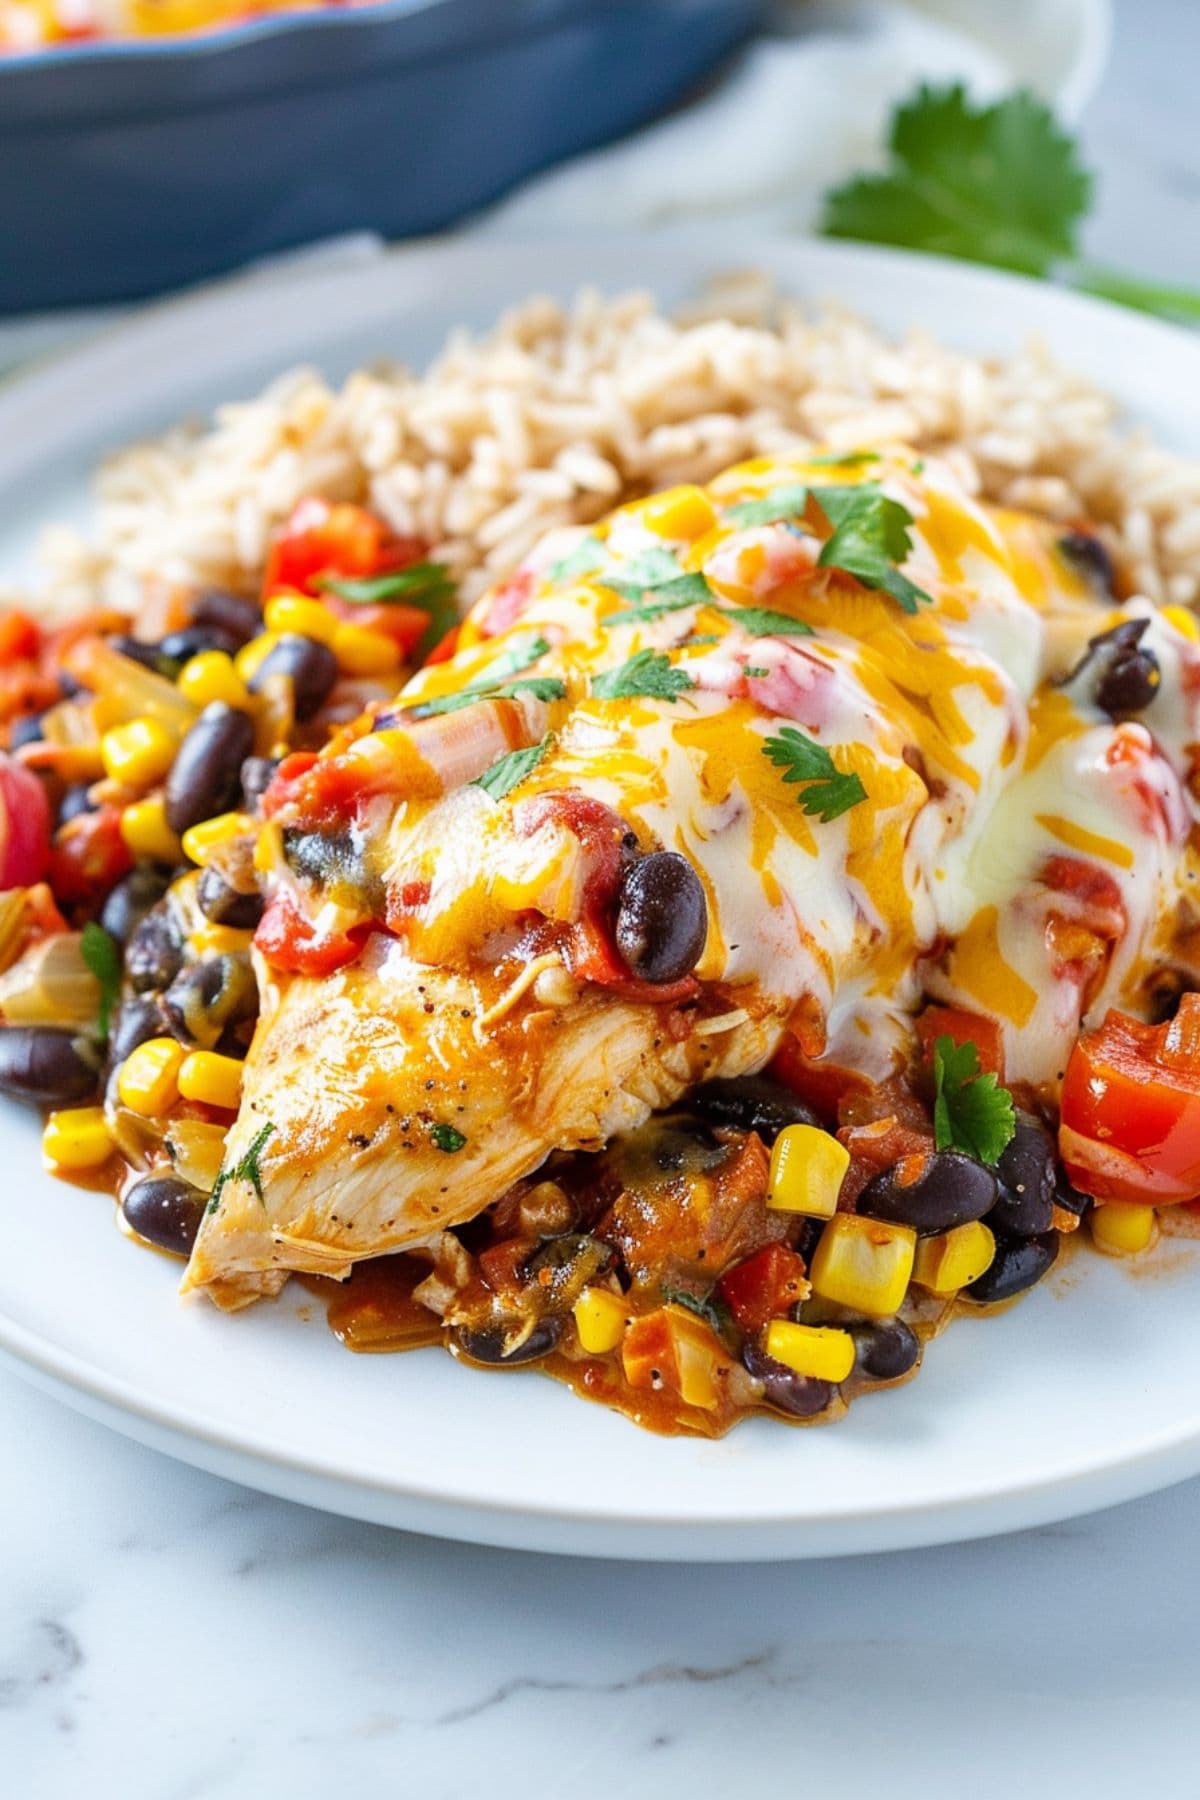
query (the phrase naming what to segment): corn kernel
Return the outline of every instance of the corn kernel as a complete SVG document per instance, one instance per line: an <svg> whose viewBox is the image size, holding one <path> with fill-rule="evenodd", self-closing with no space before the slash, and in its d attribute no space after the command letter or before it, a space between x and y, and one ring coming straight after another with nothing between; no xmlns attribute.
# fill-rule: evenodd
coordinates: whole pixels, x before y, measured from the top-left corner
<svg viewBox="0 0 1200 1800"><path fill-rule="evenodd" d="M183 854L179 838L167 823L163 798L159 796L134 803L125 807L121 815L121 833L126 846L134 856L169 863L178 862Z"/></svg>
<svg viewBox="0 0 1200 1800"><path fill-rule="evenodd" d="M923 1239L918 1243L913 1272L913 1280L936 1295L953 1294L974 1281L990 1267L995 1255L995 1239L990 1229L980 1221L973 1221Z"/></svg>
<svg viewBox="0 0 1200 1800"><path fill-rule="evenodd" d="M694 540L715 527L717 516L713 504L699 487L682 485L661 493L646 502L641 510L641 519L647 529L665 538L677 540Z"/></svg>
<svg viewBox="0 0 1200 1800"><path fill-rule="evenodd" d="M253 681L263 663L279 642L280 634L272 631L264 631L240 649L234 657L234 669L242 681L248 685Z"/></svg>
<svg viewBox="0 0 1200 1800"><path fill-rule="evenodd" d="M152 786L166 775L175 758L178 742L176 735L157 720L147 717L139 717L104 731L100 746L104 770L110 778L128 787L138 788Z"/></svg>
<svg viewBox="0 0 1200 1800"><path fill-rule="evenodd" d="M348 624L341 624L333 637L331 647L341 670L346 674L365 677L390 673L400 667L401 657L399 643L383 633Z"/></svg>
<svg viewBox="0 0 1200 1800"><path fill-rule="evenodd" d="M177 1080L179 1094L184 1099L230 1110L236 1110L240 1101L244 1065L235 1058L208 1051L195 1051L185 1056L178 1069Z"/></svg>
<svg viewBox="0 0 1200 1800"><path fill-rule="evenodd" d="M620 1343L625 1331L627 1310L623 1299L609 1290L601 1288L585 1288L574 1304L573 1314L581 1348L588 1354L604 1354L615 1349Z"/></svg>
<svg viewBox="0 0 1200 1800"><path fill-rule="evenodd" d="M854 1340L848 1331L830 1327L813 1327L777 1319L769 1323L766 1340L766 1353L772 1358L798 1374L833 1383L844 1381L852 1371L856 1353Z"/></svg>
<svg viewBox="0 0 1200 1800"><path fill-rule="evenodd" d="M57 1111L50 1114L44 1128L42 1142L43 1153L47 1160L60 1168L78 1170L98 1167L107 1160L114 1146L101 1107L84 1107Z"/></svg>
<svg viewBox="0 0 1200 1800"><path fill-rule="evenodd" d="M253 942L253 930L231 927L205 920L189 933L187 940L189 946L198 956L217 955L238 955L249 951Z"/></svg>
<svg viewBox="0 0 1200 1800"><path fill-rule="evenodd" d="M1102 1249L1120 1254L1135 1254L1146 1250L1157 1235L1157 1221L1153 1207L1140 1203L1110 1202L1095 1207L1089 1217L1093 1239Z"/></svg>
<svg viewBox="0 0 1200 1800"><path fill-rule="evenodd" d="M184 666L177 679L177 689L199 710L214 702L221 702L234 707L244 707L248 699L247 689L235 666L233 658L224 651L212 650L194 655Z"/></svg>
<svg viewBox="0 0 1200 1800"><path fill-rule="evenodd" d="M916 1232L910 1227L841 1212L826 1224L808 1270L813 1292L824 1299L871 1316L889 1316L895 1313L904 1297L913 1268L916 1248Z"/></svg>
<svg viewBox="0 0 1200 1800"><path fill-rule="evenodd" d="M335 614L319 602L299 595L282 593L274 596L267 602L264 617L268 632L279 634L295 634L332 646L342 623Z"/></svg>
<svg viewBox="0 0 1200 1800"><path fill-rule="evenodd" d="M130 1110L144 1117L155 1118L166 1112L178 1097L177 1077L186 1055L182 1047L175 1039L163 1037L149 1040L135 1048L121 1065L117 1079L119 1100Z"/></svg>
<svg viewBox="0 0 1200 1800"><path fill-rule="evenodd" d="M772 1149L766 1204L767 1208L827 1219L835 1215L841 1185L850 1161L849 1152L835 1137L813 1125L797 1124L783 1128Z"/></svg>
<svg viewBox="0 0 1200 1800"><path fill-rule="evenodd" d="M1185 607L1177 605L1166 605L1161 610L1162 617L1167 620L1183 635L1192 641L1200 641L1200 623L1194 613Z"/></svg>
<svg viewBox="0 0 1200 1800"><path fill-rule="evenodd" d="M225 812L188 828L183 834L181 842L183 851L190 861L203 867L216 849L236 838L249 834L254 828L254 821L250 816L239 812Z"/></svg>

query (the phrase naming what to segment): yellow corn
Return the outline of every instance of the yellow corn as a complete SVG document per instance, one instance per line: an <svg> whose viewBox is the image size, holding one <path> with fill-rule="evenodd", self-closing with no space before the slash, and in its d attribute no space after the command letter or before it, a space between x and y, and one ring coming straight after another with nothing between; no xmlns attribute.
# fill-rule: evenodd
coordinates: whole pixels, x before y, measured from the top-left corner
<svg viewBox="0 0 1200 1800"><path fill-rule="evenodd" d="M716 525L716 512L711 502L700 488L690 485L682 485L658 494L644 504L641 510L641 518L647 529L665 538L679 540L694 540Z"/></svg>
<svg viewBox="0 0 1200 1800"><path fill-rule="evenodd" d="M913 1268L917 1233L910 1227L840 1212L825 1226L808 1271L814 1293L824 1299L871 1316L888 1316L896 1312L904 1297Z"/></svg>
<svg viewBox="0 0 1200 1800"><path fill-rule="evenodd" d="M158 796L125 806L121 816L121 833L127 847L135 857L173 863L181 860L182 850L179 838L167 823L163 799Z"/></svg>
<svg viewBox="0 0 1200 1800"><path fill-rule="evenodd" d="M772 1149L766 1204L768 1208L822 1218L832 1218L836 1211L841 1184L850 1162L849 1153L835 1137L813 1125L797 1124L783 1128Z"/></svg>
<svg viewBox="0 0 1200 1800"><path fill-rule="evenodd" d="M82 1107L50 1113L44 1128L42 1142L43 1153L48 1161L63 1169L80 1170L97 1167L107 1160L114 1148L101 1107Z"/></svg>
<svg viewBox="0 0 1200 1800"><path fill-rule="evenodd" d="M163 724L151 717L139 717L104 731L100 746L104 769L109 777L127 787L138 788L150 787L165 776L174 761L178 745L177 736Z"/></svg>
<svg viewBox="0 0 1200 1800"><path fill-rule="evenodd" d="M623 1299L609 1290L601 1288L585 1288L574 1304L573 1314L581 1348L588 1354L604 1354L615 1349L621 1341L626 1326L626 1306Z"/></svg>
<svg viewBox="0 0 1200 1800"><path fill-rule="evenodd" d="M938 1296L953 1293L973 1282L989 1268L995 1256L995 1239L990 1229L980 1221L973 1221L920 1240L917 1247L912 1279Z"/></svg>
<svg viewBox="0 0 1200 1800"><path fill-rule="evenodd" d="M265 631L241 648L233 659L236 672L242 681L247 684L251 683L266 659L279 641L280 634L272 631Z"/></svg>
<svg viewBox="0 0 1200 1800"><path fill-rule="evenodd" d="M766 1340L766 1354L798 1374L834 1383L844 1381L850 1374L855 1362L855 1343L850 1333L837 1328L807 1326L779 1319L769 1323Z"/></svg>
<svg viewBox="0 0 1200 1800"><path fill-rule="evenodd" d="M1153 1207L1137 1203L1110 1202L1094 1207L1089 1218L1093 1239L1104 1250L1122 1254L1135 1254L1147 1249L1157 1234L1157 1221Z"/></svg>
<svg viewBox="0 0 1200 1800"><path fill-rule="evenodd" d="M332 646L341 626L341 621L326 607L314 600L298 595L283 593L274 596L267 602L264 617L268 632L279 634L296 634Z"/></svg>
<svg viewBox="0 0 1200 1800"><path fill-rule="evenodd" d="M184 1099L230 1110L236 1110L240 1101L243 1065L235 1058L208 1051L195 1051L185 1056L178 1069L177 1080L179 1094Z"/></svg>
<svg viewBox="0 0 1200 1800"><path fill-rule="evenodd" d="M202 821L186 830L182 837L182 849L189 860L201 866L205 865L216 849L236 838L249 834L254 828L254 821L250 816L239 812L227 812Z"/></svg>
<svg viewBox="0 0 1200 1800"><path fill-rule="evenodd" d="M398 642L383 633L348 624L341 624L333 636L331 645L340 669L346 674L364 677L391 673L400 666L401 656Z"/></svg>
<svg viewBox="0 0 1200 1800"><path fill-rule="evenodd" d="M185 664L178 677L177 688L196 708L201 709L213 702L222 702L234 707L245 707L248 697L247 690L231 656L219 649L198 653Z"/></svg>
<svg viewBox="0 0 1200 1800"><path fill-rule="evenodd" d="M144 1117L155 1118L166 1112L178 1097L177 1077L186 1055L182 1047L175 1039L163 1037L149 1040L135 1048L120 1066L117 1087L120 1100L130 1110Z"/></svg>
<svg viewBox="0 0 1200 1800"><path fill-rule="evenodd" d="M235 955L249 951L253 940L253 931L223 925L206 920L188 934L188 945L198 955Z"/></svg>
<svg viewBox="0 0 1200 1800"><path fill-rule="evenodd" d="M1162 617L1170 622L1183 635L1193 641L1200 641L1200 624L1195 615L1188 608L1177 605L1168 605L1161 609Z"/></svg>

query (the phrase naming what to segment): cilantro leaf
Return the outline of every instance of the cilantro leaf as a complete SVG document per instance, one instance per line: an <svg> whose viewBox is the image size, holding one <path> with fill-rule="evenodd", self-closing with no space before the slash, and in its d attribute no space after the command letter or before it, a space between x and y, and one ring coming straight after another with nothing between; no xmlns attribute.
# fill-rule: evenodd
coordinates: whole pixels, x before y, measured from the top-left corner
<svg viewBox="0 0 1200 1800"><path fill-rule="evenodd" d="M680 695L696 686L693 677L683 669L673 667L664 653L646 649L639 652L617 667L597 675L592 682L592 695L606 699L643 697L661 699L674 703Z"/></svg>
<svg viewBox="0 0 1200 1800"><path fill-rule="evenodd" d="M495 800L503 798L536 768L546 753L551 741L549 733L539 744L505 753L472 783L481 787Z"/></svg>
<svg viewBox="0 0 1200 1800"><path fill-rule="evenodd" d="M980 1074L977 1046L970 1040L958 1045L948 1034L936 1038L932 1057L935 1086L934 1127L936 1148L941 1151L952 1147L985 1164L995 1164L1015 1133L1015 1110L1011 1093L1000 1085L996 1073Z"/></svg>
<svg viewBox="0 0 1200 1800"><path fill-rule="evenodd" d="M81 935L80 950L84 963L95 977L101 990L97 1020L97 1030L102 1041L107 1040L112 1013L119 1000L122 977L122 960L116 941L103 927L94 921L89 921L84 927Z"/></svg>
<svg viewBox="0 0 1200 1800"><path fill-rule="evenodd" d="M659 588L673 581L683 573L676 557L664 548L653 546L636 554L618 567L616 579L606 580L604 584L625 596L635 598L650 589Z"/></svg>
<svg viewBox="0 0 1200 1800"><path fill-rule="evenodd" d="M608 565L610 558L605 545L593 535L589 534L566 556L553 565L548 572L550 580L555 582L579 576L583 577L600 571Z"/></svg>
<svg viewBox="0 0 1200 1800"><path fill-rule="evenodd" d="M813 636L811 625L786 613L767 608L753 607L730 607L721 609L724 616L751 636Z"/></svg>
<svg viewBox="0 0 1200 1800"><path fill-rule="evenodd" d="M428 1127L429 1135L435 1147L440 1151L447 1154L455 1154L467 1144L467 1137L452 1124L433 1121Z"/></svg>
<svg viewBox="0 0 1200 1800"><path fill-rule="evenodd" d="M649 590L633 587L623 581L606 584L624 597L633 598L642 593L651 592L653 596L608 615L603 623L610 625L618 623L651 621L672 612L712 601L712 592L704 575L697 571L682 574Z"/></svg>
<svg viewBox="0 0 1200 1800"><path fill-rule="evenodd" d="M549 652L550 646L544 636L538 634L521 642L510 645L483 675L456 692L418 702L409 709L409 716L415 720L452 712L486 699L511 696L518 692L531 691L540 699L562 698L566 691L564 684L555 678L535 678L514 683L506 678L520 673Z"/></svg>
<svg viewBox="0 0 1200 1800"><path fill-rule="evenodd" d="M415 648L415 660L422 663L458 619L457 587L446 565L435 562L419 562L401 570L373 577L346 579L322 578L317 584L320 588L354 604L405 604L424 610L428 616L428 623Z"/></svg>
<svg viewBox="0 0 1200 1800"><path fill-rule="evenodd" d="M726 509L725 517L728 522L742 528L758 526L803 516L806 508L809 488L802 484L780 486L758 500L740 502Z"/></svg>
<svg viewBox="0 0 1200 1800"><path fill-rule="evenodd" d="M786 726L763 742L762 751L774 765L781 769L783 782L807 784L798 799L804 813L828 823L866 799L867 793L858 774L838 771L828 750L794 727Z"/></svg>
<svg viewBox="0 0 1200 1800"><path fill-rule="evenodd" d="M809 466L819 467L844 468L862 466L880 461L880 453L869 451L855 450L841 453L834 453L812 457L805 459Z"/></svg>
<svg viewBox="0 0 1200 1800"><path fill-rule="evenodd" d="M239 1161L233 1167L219 1171L206 1211L211 1215L217 1211L224 1186L231 1180L245 1179L250 1182L261 1204L265 1204L262 1187L262 1177L260 1163L261 1153L267 1141L276 1130L275 1123L268 1121L256 1135Z"/></svg>
<svg viewBox="0 0 1200 1800"><path fill-rule="evenodd" d="M1091 200L1091 178L1079 162L1073 141L1060 130L1049 108L1027 91L1015 92L990 105L974 106L961 83L943 87L924 86L894 112L888 146L892 161L886 173L855 178L827 195L821 227L826 235L867 240L981 262L1034 275L1046 274L1056 260L1075 255L1077 227Z"/></svg>
<svg viewBox="0 0 1200 1800"><path fill-rule="evenodd" d="M818 555L819 566L836 568L854 576L866 587L887 592L906 613L916 613L919 602L932 599L896 567L910 552L913 517L901 503L887 496L873 482L854 485L815 488L812 495L834 529Z"/></svg>

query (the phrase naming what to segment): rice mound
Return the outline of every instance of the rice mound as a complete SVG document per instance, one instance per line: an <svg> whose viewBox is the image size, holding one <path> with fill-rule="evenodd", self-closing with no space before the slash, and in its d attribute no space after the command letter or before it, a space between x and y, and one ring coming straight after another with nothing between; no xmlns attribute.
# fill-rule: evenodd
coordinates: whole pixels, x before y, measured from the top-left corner
<svg viewBox="0 0 1200 1800"><path fill-rule="evenodd" d="M212 419L118 451L97 473L94 536L53 528L42 543L49 583L38 603L55 613L100 603L135 609L144 577L254 591L271 534L306 493L363 502L401 532L422 535L458 577L464 606L511 570L547 529L591 521L624 500L682 481L703 481L738 460L825 445L840 449L893 438L948 457L970 490L995 502L1097 527L1143 594L1160 603L1200 601L1200 461L1184 459L1122 425L1110 397L1054 362L1036 342L1009 359L960 354L918 331L896 344L848 313L813 313L776 295L763 276L730 276L685 315L665 316L648 293L581 292L570 308L536 297L506 313L481 339L457 331L424 375L396 365L357 371L336 391L312 368L293 369L252 400L223 404Z"/></svg>

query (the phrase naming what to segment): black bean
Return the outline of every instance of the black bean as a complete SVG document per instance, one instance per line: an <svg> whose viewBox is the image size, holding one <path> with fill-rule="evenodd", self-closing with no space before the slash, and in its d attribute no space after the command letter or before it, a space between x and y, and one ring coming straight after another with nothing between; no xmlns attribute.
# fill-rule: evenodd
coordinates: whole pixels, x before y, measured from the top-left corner
<svg viewBox="0 0 1200 1800"><path fill-rule="evenodd" d="M1073 1187L1063 1173L1059 1171L1055 1188L1054 1203L1066 1211L1082 1218L1089 1212L1094 1203L1092 1197L1080 1192Z"/></svg>
<svg viewBox="0 0 1200 1800"><path fill-rule="evenodd" d="M87 1042L68 1031L41 1026L8 1026L0 1028L0 1092L14 1099L32 1105L71 1105L94 1097L99 1083L98 1057L90 1056Z"/></svg>
<svg viewBox="0 0 1200 1800"><path fill-rule="evenodd" d="M287 829L283 832L283 852L289 867L304 879L326 886L339 881L360 887L365 883L365 871L362 851L348 830L326 833Z"/></svg>
<svg viewBox="0 0 1200 1800"><path fill-rule="evenodd" d="M819 1125L816 1115L787 1087L765 1074L732 1078L720 1078L704 1083L691 1092L687 1104L709 1123L754 1132L770 1147L785 1127L795 1124Z"/></svg>
<svg viewBox="0 0 1200 1800"><path fill-rule="evenodd" d="M250 683L251 690L258 693L269 676L284 675L289 677L293 686L295 716L300 722L311 718L321 707L336 682L338 670L336 659L328 646L296 634L285 634L262 662Z"/></svg>
<svg viewBox="0 0 1200 1800"><path fill-rule="evenodd" d="M1091 583L1095 588L1107 596L1115 596L1116 573L1112 558L1103 542L1094 534L1081 530L1074 530L1059 538L1059 548L1066 557Z"/></svg>
<svg viewBox="0 0 1200 1800"><path fill-rule="evenodd" d="M217 650L233 655L241 648L246 640L215 625L207 625L198 622L169 634L161 640L159 647L161 655L176 664L181 665L202 652Z"/></svg>
<svg viewBox="0 0 1200 1800"><path fill-rule="evenodd" d="M877 1322L873 1321L853 1322L848 1328L855 1341L857 1367L871 1379L879 1381L895 1380L909 1372L921 1358L920 1340L910 1326L900 1319Z"/></svg>
<svg viewBox="0 0 1200 1800"><path fill-rule="evenodd" d="M475 1329L459 1326L452 1335L455 1348L472 1361L491 1365L514 1366L539 1359L554 1349L563 1330L563 1318L550 1316L539 1321L525 1341L510 1353L505 1355L504 1344L517 1327L515 1322L508 1324L491 1324Z"/></svg>
<svg viewBox="0 0 1200 1800"><path fill-rule="evenodd" d="M160 901L133 930L125 949L125 972L136 992L165 989L182 967L184 951L183 940L179 927L167 906Z"/></svg>
<svg viewBox="0 0 1200 1800"><path fill-rule="evenodd" d="M698 875L687 858L674 852L658 851L644 856L630 866L621 884L615 923L616 948L634 975L653 983L676 982L692 972L703 951L707 933L707 901Z"/></svg>
<svg viewBox="0 0 1200 1800"><path fill-rule="evenodd" d="M111 1024L107 1048L110 1068L116 1068L139 1045L152 1038L172 1035L172 1027L164 1013L159 996L134 995L126 998L121 1004Z"/></svg>
<svg viewBox="0 0 1200 1800"><path fill-rule="evenodd" d="M122 655L156 673L170 676L172 669L169 659L164 658L157 644L144 642L126 634L116 634L108 638L109 646Z"/></svg>
<svg viewBox="0 0 1200 1800"><path fill-rule="evenodd" d="M137 1235L159 1248L186 1257L190 1252L202 1220L208 1196L176 1176L150 1176L139 1181L127 1191L122 1201L122 1212L126 1222Z"/></svg>
<svg viewBox="0 0 1200 1800"><path fill-rule="evenodd" d="M243 762L240 774L241 783L245 804L252 810L256 810L279 765L278 759L253 756Z"/></svg>
<svg viewBox="0 0 1200 1800"><path fill-rule="evenodd" d="M1114 718L1142 711L1151 703L1161 684L1161 668L1155 654L1147 649L1138 649L1129 656L1115 661L1096 687L1096 703Z"/></svg>
<svg viewBox="0 0 1200 1800"><path fill-rule="evenodd" d="M217 700L206 707L184 738L165 784L165 810L170 829L181 833L196 824L230 809L240 797L240 768L253 749L254 726L247 713Z"/></svg>
<svg viewBox="0 0 1200 1800"><path fill-rule="evenodd" d="M1058 1231L1051 1230L1034 1237L1020 1238L997 1237L995 1258L989 1268L962 1292L977 1303L991 1303L1006 1300L1032 1287L1046 1274L1057 1258L1060 1242Z"/></svg>
<svg viewBox="0 0 1200 1800"><path fill-rule="evenodd" d="M237 929L252 929L257 925L264 909L264 900L258 892L241 893L227 882L215 867L209 866L202 871L196 889L197 902L202 912L212 921Z"/></svg>
<svg viewBox="0 0 1200 1800"><path fill-rule="evenodd" d="M256 603L242 596L213 588L198 595L192 606L192 617L195 624L217 628L236 641L239 646L244 645L262 630L262 613Z"/></svg>
<svg viewBox="0 0 1200 1800"><path fill-rule="evenodd" d="M743 1366L754 1379L762 1383L764 1402L781 1412L799 1418L811 1417L825 1410L831 1402L836 1390L832 1383L796 1373L770 1356L755 1343L748 1340L742 1351Z"/></svg>
<svg viewBox="0 0 1200 1800"><path fill-rule="evenodd" d="M168 988L163 998L165 1011L174 1028L204 1048L214 1048L225 1029L254 1020L258 1011L258 992L249 958L243 954L201 958L182 969Z"/></svg>
<svg viewBox="0 0 1200 1800"><path fill-rule="evenodd" d="M157 865L140 863L109 892L98 920L107 932L122 945L127 943L135 929L161 899L169 883L170 876Z"/></svg>
<svg viewBox="0 0 1200 1800"><path fill-rule="evenodd" d="M19 714L9 725L8 749L13 752L24 745L39 742L42 738L42 715L39 711Z"/></svg>
<svg viewBox="0 0 1200 1800"><path fill-rule="evenodd" d="M858 1198L857 1210L865 1215L912 1226L922 1233L939 1232L986 1216L998 1198L997 1182L991 1170L958 1151L948 1150L909 1157L873 1178Z"/></svg>
<svg viewBox="0 0 1200 1800"><path fill-rule="evenodd" d="M995 1171L1001 1195L988 1217L990 1226L1006 1235L1033 1236L1049 1230L1052 1224L1056 1169L1055 1145L1050 1133L1038 1118L1018 1110L1014 1136L999 1159Z"/></svg>
<svg viewBox="0 0 1200 1800"><path fill-rule="evenodd" d="M96 809L90 795L89 783L73 784L66 789L59 804L57 815L57 824L66 824L71 819Z"/></svg>

